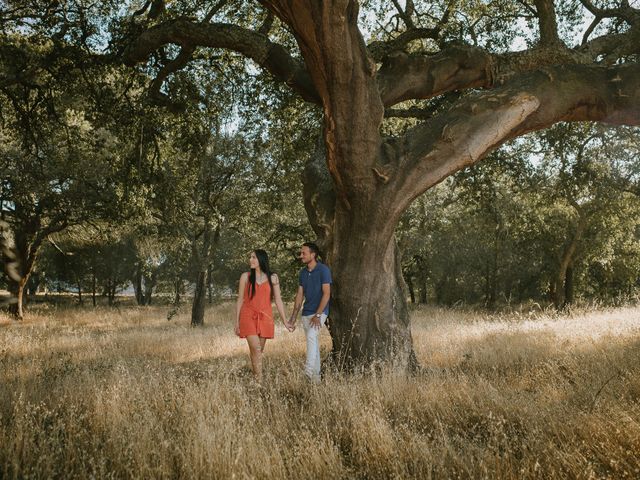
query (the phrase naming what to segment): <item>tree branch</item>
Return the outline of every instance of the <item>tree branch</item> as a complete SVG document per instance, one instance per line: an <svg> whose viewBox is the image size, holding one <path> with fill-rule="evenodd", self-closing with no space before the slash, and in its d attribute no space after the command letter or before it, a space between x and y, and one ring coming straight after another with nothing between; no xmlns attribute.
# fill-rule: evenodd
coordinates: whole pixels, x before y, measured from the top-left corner
<svg viewBox="0 0 640 480"><path fill-rule="evenodd" d="M406 13L401 7L398 0L392 0L395 7L403 21L408 29L415 29L415 25L411 17L411 9L412 3L410 2L407 3L408 10Z"/></svg>
<svg viewBox="0 0 640 480"><path fill-rule="evenodd" d="M172 101L169 96L161 92L162 85L167 77L172 73L185 67L191 59L196 47L191 46L183 46L176 58L171 60L168 64L164 65L156 77L151 83L149 91L151 97L159 104L169 108L171 110L180 111L184 110L184 106Z"/></svg>
<svg viewBox="0 0 640 480"><path fill-rule="evenodd" d="M603 17L596 15L594 19L585 32L582 40L581 45L585 45L590 35L597 26L603 19Z"/></svg>
<svg viewBox="0 0 640 480"><path fill-rule="evenodd" d="M281 45L271 42L266 35L234 25L218 23L198 23L186 18L180 18L153 26L141 34L125 49L123 56L124 62L129 65L145 61L151 53L166 44L177 44L187 49L197 47L224 48L238 52L253 60L267 70L277 79L286 83L306 100L315 103L319 103L319 98L309 75L301 61L292 57Z"/></svg>
<svg viewBox="0 0 640 480"><path fill-rule="evenodd" d="M546 45L553 45L560 44L561 41L558 35L557 24L553 0L535 0L535 3L540 30L540 43Z"/></svg>
<svg viewBox="0 0 640 480"><path fill-rule="evenodd" d="M526 9L532 16L537 17L538 14L536 10L531 7L525 0L517 0L517 4L518 3Z"/></svg>
<svg viewBox="0 0 640 480"><path fill-rule="evenodd" d="M621 18L633 25L640 22L640 10L635 8L631 7L627 1L623 1L621 6L617 8L611 8L609 9L596 7L591 0L580 0L580 3L591 13L596 17L607 18Z"/></svg>
<svg viewBox="0 0 640 480"><path fill-rule="evenodd" d="M209 23L215 14L223 7L228 3L228 0L220 0L218 3L213 6L205 16L203 20L203 23Z"/></svg>
<svg viewBox="0 0 640 480"><path fill-rule="evenodd" d="M640 22L630 28L627 32L620 34L610 34L601 36L587 42L575 50L583 54L588 58L597 59L602 56L607 63L614 63L618 58L626 56L640 53Z"/></svg>
<svg viewBox="0 0 640 480"><path fill-rule="evenodd" d="M424 120L428 119L432 117L434 113L433 109L414 107L416 106L405 109L394 109L390 108L385 110L385 118L415 118Z"/></svg>
<svg viewBox="0 0 640 480"><path fill-rule="evenodd" d="M453 45L432 56L411 56L398 52L387 57L378 73L378 85L385 106L391 106L402 101L410 99L431 98L446 92L463 88L486 87L492 85L492 69L494 61L493 57L484 50L466 45Z"/></svg>
<svg viewBox="0 0 640 480"><path fill-rule="evenodd" d="M414 99L427 99L451 91L473 88L487 88L500 83L513 76L522 73L561 64L592 64L604 56L608 63L613 63L617 58L640 53L640 23L623 33L606 35L594 39L574 49L567 48L560 44L546 45L527 50L502 54L492 54L483 49L464 44L452 44L433 56L411 55L398 52L387 57L378 73L377 79L384 105L388 107L405 100Z"/></svg>
<svg viewBox="0 0 640 480"><path fill-rule="evenodd" d="M434 28L416 28L405 31L397 37L392 40L386 41L375 41L370 43L367 48L373 59L377 61L382 61L384 57L395 51L404 49L409 43L418 39L428 39L426 38L437 40L439 36L440 30L437 26Z"/></svg>
<svg viewBox="0 0 640 480"><path fill-rule="evenodd" d="M509 86L462 99L456 107L409 131L402 140L396 142L396 158L403 159L396 167L401 174L393 177L391 189L402 209L414 198L453 173L475 163L504 142L531 131L543 129L561 121L598 121L611 124L640 125L640 64L610 67L577 65L551 67L545 71L526 73L511 81Z"/></svg>
<svg viewBox="0 0 640 480"><path fill-rule="evenodd" d="M409 28L394 39L386 41L375 41L366 46L370 54L375 61L379 62L383 61L386 56L396 51L403 50L410 42L420 39L432 39L438 41L443 27L448 21L453 7L453 3L449 3L441 19L438 20L436 26L432 28L421 28L417 27L411 22L412 27L407 24ZM415 8L411 0L410 0L407 3L407 15L411 16Z"/></svg>

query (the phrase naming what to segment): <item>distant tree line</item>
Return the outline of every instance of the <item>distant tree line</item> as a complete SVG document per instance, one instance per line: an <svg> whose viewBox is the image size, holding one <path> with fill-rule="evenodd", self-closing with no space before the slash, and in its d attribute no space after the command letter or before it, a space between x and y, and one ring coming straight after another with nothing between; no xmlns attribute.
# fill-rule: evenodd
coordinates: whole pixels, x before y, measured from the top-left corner
<svg viewBox="0 0 640 480"><path fill-rule="evenodd" d="M485 305L489 308L531 301L563 307L572 303L578 298L609 303L632 300L637 297L640 285L640 199L637 185L640 166L640 148L633 129L574 124L557 126L541 134L531 135L499 150L488 161L458 174L445 183L416 200L402 220L398 232L403 255L402 267L412 303Z"/></svg>

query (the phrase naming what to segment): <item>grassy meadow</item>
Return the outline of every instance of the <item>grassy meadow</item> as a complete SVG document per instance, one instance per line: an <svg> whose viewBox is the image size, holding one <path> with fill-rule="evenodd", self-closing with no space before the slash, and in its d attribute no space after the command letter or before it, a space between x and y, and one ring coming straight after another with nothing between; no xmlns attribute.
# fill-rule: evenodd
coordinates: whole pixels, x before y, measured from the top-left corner
<svg viewBox="0 0 640 480"><path fill-rule="evenodd" d="M257 388L251 378L246 344L233 335L233 305L225 304L208 310L204 328L192 329L186 312L167 321L167 307L92 309L34 306L25 322L16 323L0 313L0 479L44 478L221 478L491 478L640 478L640 308L631 307L560 315L546 313L494 315L432 308L416 309L412 314L415 349L424 370L413 378L392 371L366 376L328 376L319 387L307 383L302 373L305 344L302 328L288 334L281 325L265 349L265 387ZM322 348L326 353L330 342L325 329Z"/></svg>

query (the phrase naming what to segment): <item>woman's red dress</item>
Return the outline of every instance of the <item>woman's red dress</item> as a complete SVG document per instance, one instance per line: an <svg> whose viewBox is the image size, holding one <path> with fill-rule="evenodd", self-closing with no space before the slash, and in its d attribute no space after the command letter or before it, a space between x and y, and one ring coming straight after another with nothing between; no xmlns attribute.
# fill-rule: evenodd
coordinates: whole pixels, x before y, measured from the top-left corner
<svg viewBox="0 0 640 480"><path fill-rule="evenodd" d="M271 302L271 287L268 280L261 284L255 283L256 288L253 297L249 296L250 283L248 280L244 294L243 301L240 311L239 326L240 337L245 338L250 335L256 335L260 337L270 339L274 337L274 323Z"/></svg>

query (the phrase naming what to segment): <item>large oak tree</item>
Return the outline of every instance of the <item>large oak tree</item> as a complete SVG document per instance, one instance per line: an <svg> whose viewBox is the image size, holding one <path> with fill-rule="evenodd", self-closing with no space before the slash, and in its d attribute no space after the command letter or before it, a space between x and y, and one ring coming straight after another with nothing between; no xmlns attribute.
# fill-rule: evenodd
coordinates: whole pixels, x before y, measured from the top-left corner
<svg viewBox="0 0 640 480"><path fill-rule="evenodd" d="M189 65L203 48L236 52L249 58L322 112L324 126L316 153L309 158L303 177L306 210L334 274L332 317L333 358L340 362L365 364L393 359L402 364L412 363L413 353L404 289L393 232L403 212L417 196L454 173L477 162L506 141L563 121L592 121L632 125L640 124L640 8L627 0L614 1L568 0L555 4L553 0L473 2L462 0L443 1L261 0L256 2L210 1L149 1L119 26L111 45L129 65L141 63L156 74L149 88L154 99L174 108L167 82L175 72ZM77 19L77 28L70 30L61 27L55 35L75 38L89 48L92 32L81 2L51 2L47 9L32 12L22 28L30 28L42 18ZM4 21L18 16L29 2L8 2L16 8L0 11ZM389 135L389 119L405 119L399 134ZM15 82L32 71L0 77L3 84ZM225 56L220 54L221 61L211 68L224 69ZM578 26L586 21L584 32Z"/></svg>
<svg viewBox="0 0 640 480"><path fill-rule="evenodd" d="M592 121L632 125L640 124L640 10L628 2L571 1L571 7L593 21L580 38L570 38L571 30L563 27L553 0L489 3L473 22L462 23L457 8L465 8L464 2L392 2L395 9L384 16L394 28L383 29L367 42L362 27L371 12L361 12L358 0L261 0L267 16L264 24L255 30L233 20L223 2L205 2L202 16L177 16L160 1L150 2L150 21L123 53L128 64L143 62L170 43L181 48L174 59L165 63L152 87L160 97L162 81L174 71L186 65L196 49L202 47L233 50L247 56L297 92L305 100L321 107L324 120L321 144L304 172L305 202L309 218L334 272L331 320L334 360L362 363L393 359L405 364L412 361L413 354L404 287L396 253L394 230L403 212L417 196L455 172L475 163L506 141L562 121ZM498 42L482 41L482 28L522 29L530 21L537 38L523 49L504 50ZM383 136L383 121L390 116L417 117L421 120L398 136ZM294 38L299 52L289 48L283 32L273 33L273 15Z"/></svg>

